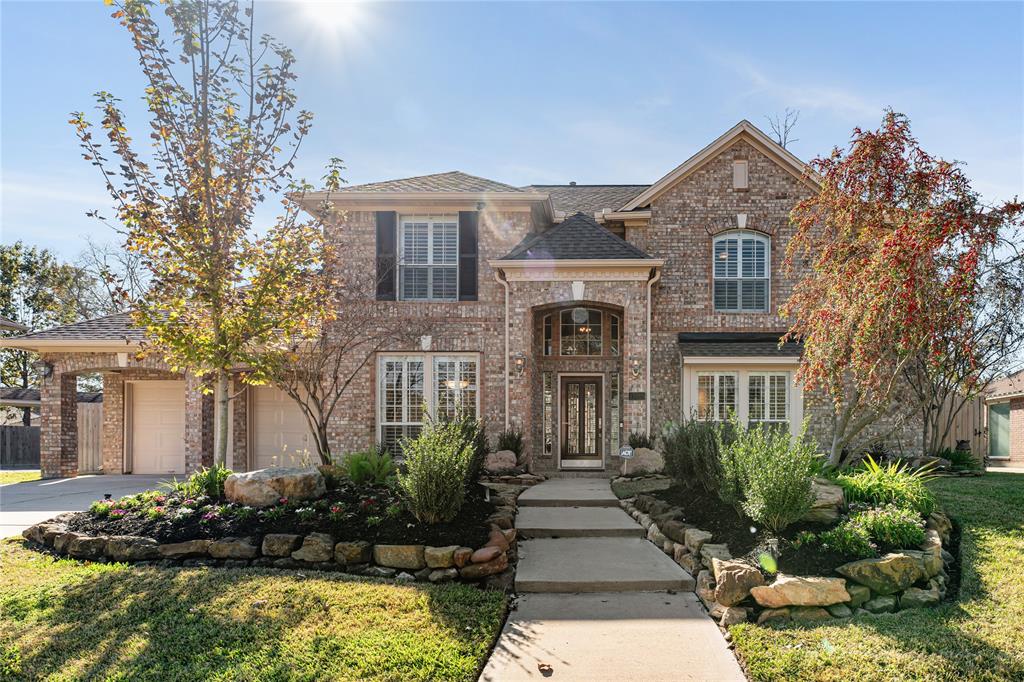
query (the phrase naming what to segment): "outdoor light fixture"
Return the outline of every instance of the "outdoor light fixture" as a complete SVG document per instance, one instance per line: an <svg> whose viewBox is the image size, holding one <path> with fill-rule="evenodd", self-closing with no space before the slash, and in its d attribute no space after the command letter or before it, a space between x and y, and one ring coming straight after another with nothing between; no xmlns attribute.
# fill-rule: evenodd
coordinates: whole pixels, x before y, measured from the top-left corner
<svg viewBox="0 0 1024 682"><path fill-rule="evenodd" d="M641 359L635 356L631 356L629 362L630 369L631 373L634 378L639 377L641 371L642 365Z"/></svg>
<svg viewBox="0 0 1024 682"><path fill-rule="evenodd" d="M523 353L518 353L513 356L513 363L515 371L517 375L522 376L525 371L526 361L526 357Z"/></svg>
<svg viewBox="0 0 1024 682"><path fill-rule="evenodd" d="M54 367L52 363L40 360L32 364L43 378L48 378L52 376Z"/></svg>

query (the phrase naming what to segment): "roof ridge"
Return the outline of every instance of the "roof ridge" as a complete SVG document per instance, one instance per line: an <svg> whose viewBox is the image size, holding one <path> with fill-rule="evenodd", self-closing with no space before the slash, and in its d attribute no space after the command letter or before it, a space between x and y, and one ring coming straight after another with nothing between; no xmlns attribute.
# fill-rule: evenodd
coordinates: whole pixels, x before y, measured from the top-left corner
<svg viewBox="0 0 1024 682"><path fill-rule="evenodd" d="M577 211L552 227L527 238L500 260L518 260L521 256L528 255L531 249L543 241L557 238L560 232L574 228L584 227L591 232L590 236L598 238L606 242L610 242L628 254L621 258L650 259L649 255L634 245L608 230L596 222L594 218L581 211ZM553 256L553 260L559 260L558 256ZM599 259L606 256L594 256ZM586 246L585 243L578 246Z"/></svg>

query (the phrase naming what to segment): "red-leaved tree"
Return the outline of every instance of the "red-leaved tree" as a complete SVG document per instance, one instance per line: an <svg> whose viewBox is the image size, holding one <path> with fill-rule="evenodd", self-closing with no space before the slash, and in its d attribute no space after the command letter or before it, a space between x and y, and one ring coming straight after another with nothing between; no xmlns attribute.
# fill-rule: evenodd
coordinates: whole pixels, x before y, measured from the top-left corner
<svg viewBox="0 0 1024 682"><path fill-rule="evenodd" d="M988 262L1001 244L1001 236L1019 221L1023 206L1015 199L997 206L985 206L958 164L928 154L917 144L906 116L888 110L878 131L854 130L849 147L813 161L810 166L820 175L820 192L796 205L790 215L796 231L787 248L786 267L790 271L807 268L781 312L793 322L787 337L803 339L804 352L797 378L808 390L825 390L833 402L833 434L829 460L836 465L864 430L887 411L899 408L916 411L911 392L901 390L903 371L913 361L940 364L953 346L963 356L972 357L977 337L973 332L972 316ZM973 381L970 371L964 380Z"/></svg>

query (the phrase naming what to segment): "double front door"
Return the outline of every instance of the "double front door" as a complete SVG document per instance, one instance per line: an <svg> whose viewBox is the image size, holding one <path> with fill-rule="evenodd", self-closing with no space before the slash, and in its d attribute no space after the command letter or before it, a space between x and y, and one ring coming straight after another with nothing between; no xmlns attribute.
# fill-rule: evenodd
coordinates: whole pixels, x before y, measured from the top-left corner
<svg viewBox="0 0 1024 682"><path fill-rule="evenodd" d="M602 446L603 435L602 428L603 402L602 376L562 376L560 380L560 452L562 468L599 468L603 467Z"/></svg>

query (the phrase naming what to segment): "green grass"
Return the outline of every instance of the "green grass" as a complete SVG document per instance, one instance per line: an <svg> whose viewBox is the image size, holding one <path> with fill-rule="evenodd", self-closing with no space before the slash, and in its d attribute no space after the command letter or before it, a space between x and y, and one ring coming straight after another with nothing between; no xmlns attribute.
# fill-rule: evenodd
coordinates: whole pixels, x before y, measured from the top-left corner
<svg viewBox="0 0 1024 682"><path fill-rule="evenodd" d="M0 485L30 481L39 480L41 476L40 470L2 470L0 473Z"/></svg>
<svg viewBox="0 0 1024 682"><path fill-rule="evenodd" d="M20 541L0 542L0 680L35 679L62 680L97 679L136 680L473 680L503 622L505 595L462 585L401 585L335 574L283 572L253 569L161 569L61 561L26 549Z"/></svg>
<svg viewBox="0 0 1024 682"><path fill-rule="evenodd" d="M962 525L961 543L963 574L959 601L938 608L859 618L837 625L806 626L786 625L767 627L744 624L730 628L736 650L754 680L1024 680L1024 574L1024 475L991 473L979 478L940 478L929 483L942 507Z"/></svg>

